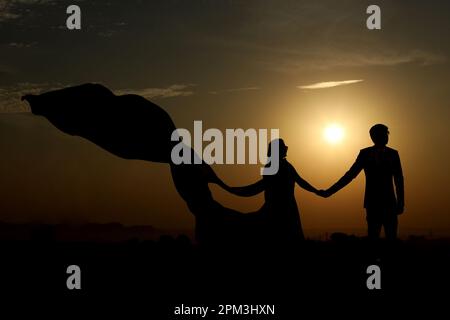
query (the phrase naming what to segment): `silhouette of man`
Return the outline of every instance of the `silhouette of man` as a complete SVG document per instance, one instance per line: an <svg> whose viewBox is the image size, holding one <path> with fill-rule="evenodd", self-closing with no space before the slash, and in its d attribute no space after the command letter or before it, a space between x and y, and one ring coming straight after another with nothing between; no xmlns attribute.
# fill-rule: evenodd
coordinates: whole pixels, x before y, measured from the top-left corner
<svg viewBox="0 0 450 320"><path fill-rule="evenodd" d="M402 214L404 210L404 182L401 164L399 155L397 151L387 146L389 134L388 127L382 124L376 124L370 129L369 133L374 145L361 150L356 160L347 173L337 182L327 190L323 192L323 196L328 197L343 188L348 184L364 169L366 180L364 201L364 206L366 210L366 218L368 226L368 235L370 239L378 239L383 226L384 228L386 239L394 241L397 237L397 232L398 222L397 215ZM395 183L395 194L393 183Z"/></svg>

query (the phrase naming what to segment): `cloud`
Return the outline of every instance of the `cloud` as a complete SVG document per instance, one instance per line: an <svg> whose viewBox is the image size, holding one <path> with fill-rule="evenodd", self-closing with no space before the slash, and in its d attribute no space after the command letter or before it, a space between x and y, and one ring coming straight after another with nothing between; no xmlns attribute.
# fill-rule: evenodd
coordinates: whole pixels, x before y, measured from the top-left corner
<svg viewBox="0 0 450 320"><path fill-rule="evenodd" d="M251 86L253 87L248 87L234 88L222 90L216 91L211 91L208 93L213 94L225 93L232 92L237 92L248 91L261 90L261 88L257 86Z"/></svg>
<svg viewBox="0 0 450 320"><path fill-rule="evenodd" d="M0 22L17 19L23 15L23 11L20 10L19 6L40 5L50 5L55 3L55 0L0 0Z"/></svg>
<svg viewBox="0 0 450 320"><path fill-rule="evenodd" d="M61 89L70 85L71 84L51 83L18 83L18 84L0 88L0 113L14 113L31 112L28 103L21 101L21 97L26 94L40 94L44 92ZM165 98L181 96L188 96L193 94L193 90L189 90L195 85L191 84L176 84L165 88L154 88L132 89L127 89L115 90L115 94L131 94L129 93L137 94L149 99L152 98Z"/></svg>
<svg viewBox="0 0 450 320"><path fill-rule="evenodd" d="M15 85L6 87L0 88L0 113L12 113L29 112L31 111L28 104L25 102L21 101L21 97L26 94L39 94L48 91L59 89L65 87L61 84L57 84L43 83L38 84L36 83L20 83Z"/></svg>
<svg viewBox="0 0 450 320"><path fill-rule="evenodd" d="M136 94L144 97L149 99L156 98L167 98L193 95L194 93L192 89L195 85L191 84L175 84L165 88L152 88L130 89L123 89L115 90L115 93L120 95L123 94Z"/></svg>
<svg viewBox="0 0 450 320"><path fill-rule="evenodd" d="M253 2L248 2L248 7L244 6L240 13L245 15L241 21L246 21L235 28L223 29L205 28L201 31L205 34L204 39L213 46L222 47L226 50L238 50L242 57L271 71L295 74L309 70L326 70L334 68L357 67L398 66L409 65L428 66L447 62L448 54L435 33L430 34L425 44L416 37L405 37L401 30L390 26L391 31L380 36L373 33L368 33L360 14L361 7L356 0L350 0L354 5L340 5L335 1L327 0L313 2L309 1L287 0L281 4L277 1L267 1L264 6L253 7ZM384 9L390 13L383 17L386 26L395 22L396 28L399 20L397 14L403 10L400 4L391 3L392 10ZM409 24L408 30L424 31L423 26ZM413 6L414 14L421 18L422 6ZM409 17L402 17L401 21L407 25ZM425 30L431 30L432 27L428 26Z"/></svg>
<svg viewBox="0 0 450 320"><path fill-rule="evenodd" d="M351 67L373 67L384 66L391 67L412 64L420 66L430 66L447 62L447 55L421 50L412 50L404 52L391 50L381 50L375 53L362 51L356 52L350 52L342 50L320 48L320 50L316 48L308 50L284 52L278 54L278 58L271 61L261 61L262 64L275 71L286 73L297 73L307 69L327 70L332 68Z"/></svg>
<svg viewBox="0 0 450 320"><path fill-rule="evenodd" d="M25 43L23 42L11 42L7 44L7 45L12 48L29 48L34 46L38 43L36 42Z"/></svg>
<svg viewBox="0 0 450 320"><path fill-rule="evenodd" d="M322 82L316 83L309 85L297 86L297 88L302 89L321 89L328 88L345 85L361 82L364 81L361 79L359 80L352 80L336 81Z"/></svg>
<svg viewBox="0 0 450 320"><path fill-rule="evenodd" d="M437 64L445 62L447 59L445 55L435 53L421 50L411 50L407 52L397 52L387 51L376 54L359 54L343 56L346 57L339 62L343 65L354 66L392 66L410 63L415 63L424 66Z"/></svg>

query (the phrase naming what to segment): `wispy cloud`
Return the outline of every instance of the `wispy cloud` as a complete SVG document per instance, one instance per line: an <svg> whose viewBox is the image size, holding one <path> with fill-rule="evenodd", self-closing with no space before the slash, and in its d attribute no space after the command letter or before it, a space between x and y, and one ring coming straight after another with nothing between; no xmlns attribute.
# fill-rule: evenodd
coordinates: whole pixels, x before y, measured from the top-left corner
<svg viewBox="0 0 450 320"><path fill-rule="evenodd" d="M363 52L352 54L341 55L341 58L336 60L335 62L337 66L392 66L404 64L413 63L423 66L427 66L442 63L447 61L447 57L442 54L416 49L404 52L388 50L382 51L375 54L373 53L363 53Z"/></svg>
<svg viewBox="0 0 450 320"><path fill-rule="evenodd" d="M70 85L64 85L60 83L19 83L17 84L0 88L0 113L14 113L31 112L28 103L21 101L21 97L26 94L40 94L46 92L63 88ZM149 99L152 98L164 98L184 96L188 96L195 93L190 89L195 85L191 84L176 84L165 88L153 88L131 89L125 89L115 90L115 94L137 94Z"/></svg>
<svg viewBox="0 0 450 320"><path fill-rule="evenodd" d="M11 113L30 112L29 105L21 100L21 97L26 94L39 94L48 91L55 90L65 87L61 84L57 83L20 83L15 85L0 88L0 113Z"/></svg>
<svg viewBox="0 0 450 320"><path fill-rule="evenodd" d="M23 11L18 7L21 5L25 6L34 5L47 5L54 4L56 0L0 0L0 22L17 19L23 15Z"/></svg>
<svg viewBox="0 0 450 320"><path fill-rule="evenodd" d="M261 90L261 88L257 86L250 86L252 87L248 87L234 88L228 89L215 91L211 91L208 93L213 94L226 93L231 92L235 92L250 91Z"/></svg>
<svg viewBox="0 0 450 320"><path fill-rule="evenodd" d="M297 73L307 69L312 69L327 70L331 68L354 67L370 67L385 66L392 67L410 64L424 67L444 63L449 59L446 55L422 50L413 50L404 52L389 50L381 50L377 53L363 52L349 52L333 49L312 49L300 51L287 51L278 54L279 59L275 61L262 61L260 62L272 70L285 73Z"/></svg>
<svg viewBox="0 0 450 320"><path fill-rule="evenodd" d="M429 43L424 43L413 37L403 37L401 32L394 32L378 37L368 37L365 28L361 26L361 16L357 13L360 9L355 0L355 5L344 6L335 4L335 0L310 2L311 1L285 0L281 6L278 1L266 1L264 9L251 7L256 12L245 19L246 23L239 27L239 33L217 33L215 29L205 28L206 40L214 46L223 47L227 50L239 50L244 60L247 56L250 63L258 64L267 70L291 74L302 73L306 70L323 70L352 67L358 68L384 66L393 67L409 65L414 66L429 66L443 63L448 60L448 53L443 45L434 45L435 38L433 33L429 37ZM388 5L393 8L391 15L401 11L401 5L394 2ZM393 21L398 21L398 16L388 16L384 17L386 23ZM417 24L414 29L424 29Z"/></svg>
<svg viewBox="0 0 450 320"><path fill-rule="evenodd" d="M34 46L38 43L36 42L31 42L27 43L21 42L11 42L7 44L8 47L21 49L22 48L29 48Z"/></svg>
<svg viewBox="0 0 450 320"><path fill-rule="evenodd" d="M345 85L357 83L364 81L361 79L358 80L353 80L335 81L321 82L308 85L297 86L297 88L302 89L321 89L328 88Z"/></svg>
<svg viewBox="0 0 450 320"><path fill-rule="evenodd" d="M123 89L115 90L115 94L136 94L144 97L149 99L154 98L167 98L185 96L189 96L194 94L194 91L191 89L196 85L190 84L175 84L165 88L151 88L129 89Z"/></svg>

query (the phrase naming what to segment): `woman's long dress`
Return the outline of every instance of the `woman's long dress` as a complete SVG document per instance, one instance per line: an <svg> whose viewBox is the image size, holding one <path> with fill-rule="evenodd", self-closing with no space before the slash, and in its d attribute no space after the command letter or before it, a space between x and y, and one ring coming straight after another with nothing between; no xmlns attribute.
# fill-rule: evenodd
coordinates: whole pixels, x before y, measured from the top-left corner
<svg viewBox="0 0 450 320"><path fill-rule="evenodd" d="M295 185L295 178L296 174L295 169L285 158L280 163L278 172L273 175L265 175L263 179L265 186L265 203L261 210L266 220L267 231L273 235L275 241L279 240L281 241L300 240L304 239L299 213L294 193Z"/></svg>

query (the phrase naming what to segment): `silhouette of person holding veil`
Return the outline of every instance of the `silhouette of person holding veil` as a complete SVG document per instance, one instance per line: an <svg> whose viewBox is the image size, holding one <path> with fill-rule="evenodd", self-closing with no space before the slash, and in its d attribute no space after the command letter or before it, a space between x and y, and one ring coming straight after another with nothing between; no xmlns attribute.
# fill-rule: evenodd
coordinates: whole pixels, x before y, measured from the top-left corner
<svg viewBox="0 0 450 320"><path fill-rule="evenodd" d="M223 206L214 199L208 184L213 183L224 185L207 163L196 164L190 163L177 165L172 162L171 153L178 142L172 141L172 136L176 126L167 112L159 106L138 95L115 95L111 90L100 84L88 83L34 95L30 94L21 98L29 103L33 114L43 116L58 129L67 134L84 138L113 154L124 159L135 159L169 164L172 178L175 188L195 218L195 236L199 243L210 246L260 242L267 240L271 234L266 232L265 226L266 216L273 218L274 232L287 237L291 235L302 236L300 222L293 192L295 181L304 187L315 192L316 190L303 181L288 162L283 160L279 174L273 177L267 177L253 188L230 188L237 193L251 194L266 190L266 204L262 210L250 213L243 213ZM282 143L283 154L282 159L286 156L287 147ZM196 157L195 151L191 150L191 156Z"/></svg>
<svg viewBox="0 0 450 320"><path fill-rule="evenodd" d="M263 206L259 211L263 220L263 225L264 231L271 239L273 236L273 242L290 243L304 239L304 237L294 192L296 183L305 190L318 194L318 190L312 186L299 175L295 169L286 159L288 147L282 139L277 139L270 142L268 148L268 156L271 160L271 151L274 146L278 145L279 149L279 168L276 174L272 175L264 175L262 179L251 185L239 187L230 187L223 183L219 183L224 189L235 195L249 197L264 191L265 202ZM270 161L265 167L270 166Z"/></svg>
<svg viewBox="0 0 450 320"><path fill-rule="evenodd" d="M364 169L366 179L364 205L366 212L369 239L379 239L382 226L384 228L386 239L394 241L397 237L398 220L397 215L402 214L404 210L404 182L401 164L399 155L397 151L386 146L388 142L389 134L388 127L382 124L377 124L370 128L369 134L375 145L361 150L355 162L344 176L338 180L335 184L325 191L321 190L319 194L325 197L329 197L347 185ZM395 193L393 183L395 183Z"/></svg>

